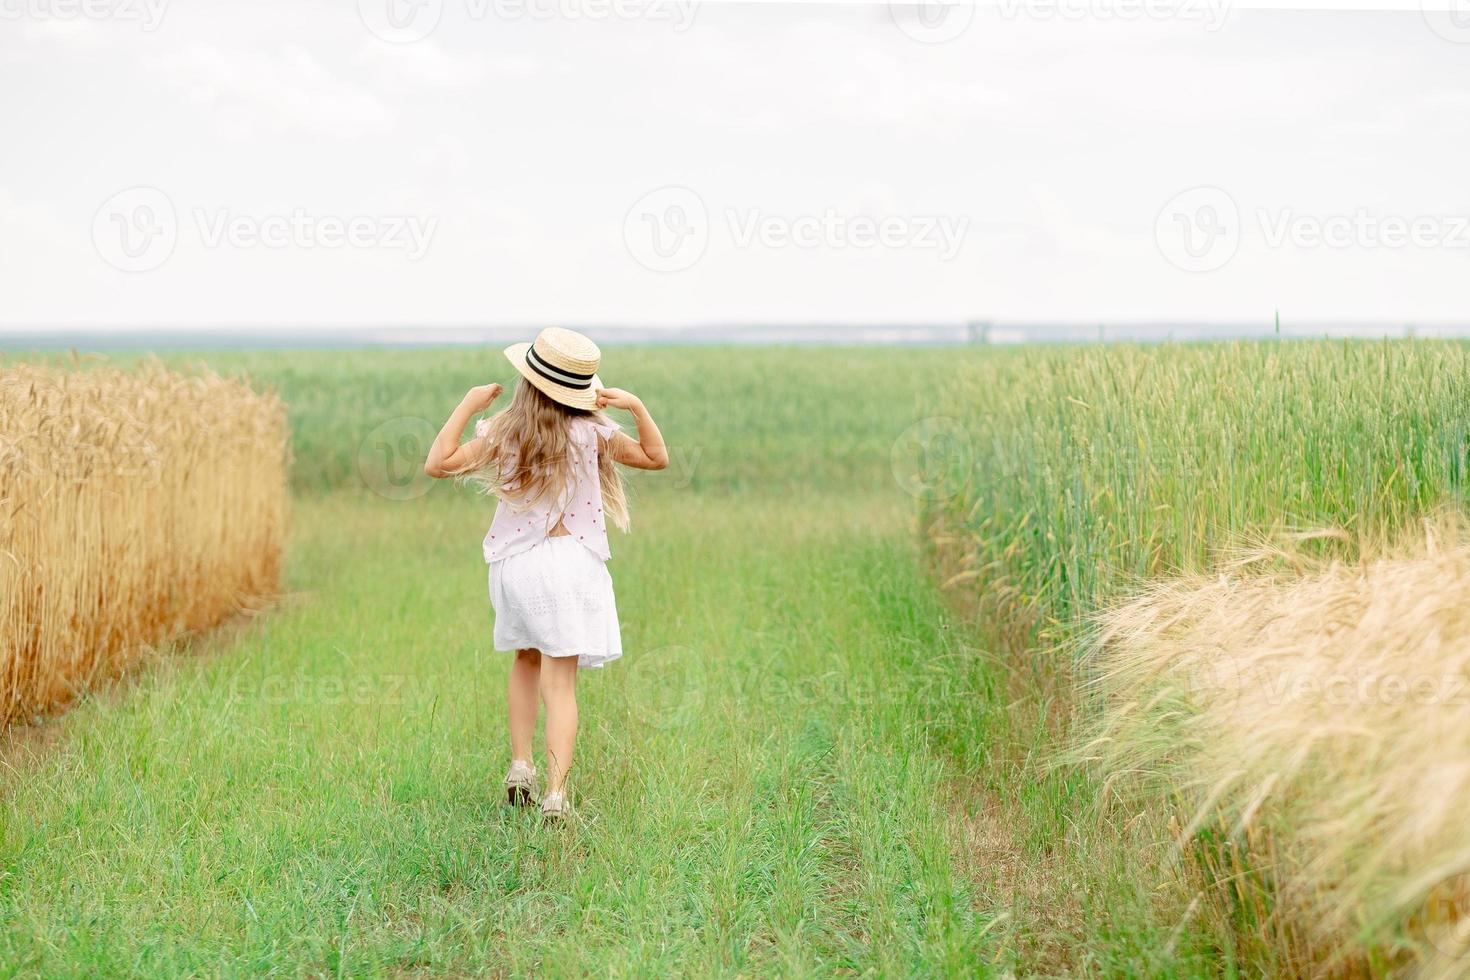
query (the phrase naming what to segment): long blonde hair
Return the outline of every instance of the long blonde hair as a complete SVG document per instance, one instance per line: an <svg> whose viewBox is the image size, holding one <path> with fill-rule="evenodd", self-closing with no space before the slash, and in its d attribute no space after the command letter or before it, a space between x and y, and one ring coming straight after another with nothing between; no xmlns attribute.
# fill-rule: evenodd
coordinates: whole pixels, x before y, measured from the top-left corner
<svg viewBox="0 0 1470 980"><path fill-rule="evenodd" d="M492 417L483 433L483 449L453 474L521 507L545 501L555 511L568 505L564 495L571 494L579 449L570 439L571 422L583 417L599 424L612 424L603 413L572 408L555 402L522 377L509 406ZM598 468L604 512L614 525L625 531L630 525L624 484L609 451L598 453Z"/></svg>

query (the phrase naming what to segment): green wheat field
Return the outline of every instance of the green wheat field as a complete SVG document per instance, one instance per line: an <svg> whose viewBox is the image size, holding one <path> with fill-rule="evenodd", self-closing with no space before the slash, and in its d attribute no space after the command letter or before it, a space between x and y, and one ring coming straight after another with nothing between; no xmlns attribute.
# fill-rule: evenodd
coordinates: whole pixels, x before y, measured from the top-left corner
<svg viewBox="0 0 1470 980"><path fill-rule="evenodd" d="M1216 548L1258 529L1334 525L1379 538L1464 499L1470 358L1456 343L1313 343L1018 349L607 348L601 377L644 398L672 449L669 470L632 477L632 534L612 537L612 565L627 657L579 679L582 727L572 785L578 818L556 829L503 804L505 656L494 652L480 543L494 502L419 472L428 440L468 386L512 377L498 350L209 353L208 366L274 388L289 405L295 462L286 592L269 610L161 651L147 668L91 692L67 714L10 736L0 783L0 974L19 976L417 976L421 975L744 976L1248 976L1289 971L1288 954L1262 946L1248 912L1199 902L1200 876L1169 847L1171 801L1125 806L1070 751L1093 709L1078 684L1087 616L1150 577L1208 568ZM1374 938L1368 966L1390 968L1401 948ZM186 370L199 356L169 355L165 363Z"/></svg>

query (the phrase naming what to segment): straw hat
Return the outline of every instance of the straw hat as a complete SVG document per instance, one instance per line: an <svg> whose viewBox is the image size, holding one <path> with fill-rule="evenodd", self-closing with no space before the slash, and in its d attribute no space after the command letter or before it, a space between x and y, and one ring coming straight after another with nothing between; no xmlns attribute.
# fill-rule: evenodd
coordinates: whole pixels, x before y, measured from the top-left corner
<svg viewBox="0 0 1470 980"><path fill-rule="evenodd" d="M597 390L603 386L596 373L600 362L600 351L596 344L584 335L568 329L553 327L541 330L534 343L517 343L505 349L505 356L530 383L553 400L573 408L591 410L596 408Z"/></svg>

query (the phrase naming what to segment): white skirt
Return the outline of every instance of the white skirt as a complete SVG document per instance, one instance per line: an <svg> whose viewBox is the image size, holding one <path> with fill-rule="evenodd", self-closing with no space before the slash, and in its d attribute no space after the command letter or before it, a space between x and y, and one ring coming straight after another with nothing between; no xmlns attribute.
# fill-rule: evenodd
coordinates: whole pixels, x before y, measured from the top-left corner
<svg viewBox="0 0 1470 980"><path fill-rule="evenodd" d="M489 595L495 612L493 642L497 650L535 649L551 657L577 657L580 668L596 668L623 655L611 577L604 562L570 535L547 538L533 548L489 564Z"/></svg>

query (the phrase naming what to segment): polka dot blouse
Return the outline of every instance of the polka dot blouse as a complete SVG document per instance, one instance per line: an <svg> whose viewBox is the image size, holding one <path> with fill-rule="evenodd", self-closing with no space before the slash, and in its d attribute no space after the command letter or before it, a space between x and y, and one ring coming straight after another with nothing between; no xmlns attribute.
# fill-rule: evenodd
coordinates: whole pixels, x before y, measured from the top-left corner
<svg viewBox="0 0 1470 980"><path fill-rule="evenodd" d="M521 507L503 498L499 500L492 524L483 541L483 553L486 563L492 563L530 549L544 540L561 519L573 540L578 540L603 561L610 558L598 467L599 439L611 439L619 430L615 424L597 422L590 418L576 418L571 423L570 435L574 454L573 464L574 482L563 508L558 502L542 501L529 507ZM476 425L476 436L482 436L489 421L481 419Z"/></svg>

